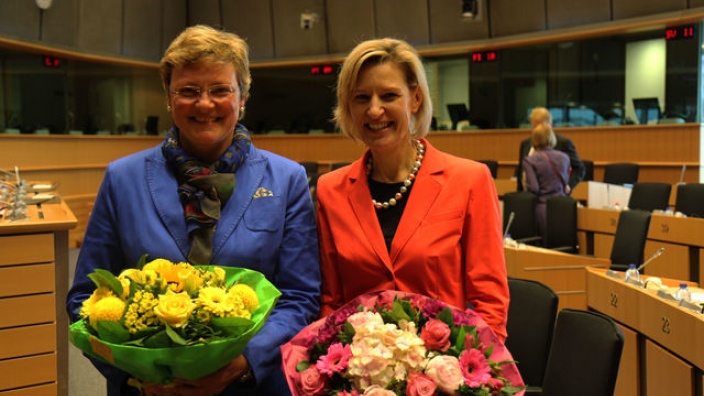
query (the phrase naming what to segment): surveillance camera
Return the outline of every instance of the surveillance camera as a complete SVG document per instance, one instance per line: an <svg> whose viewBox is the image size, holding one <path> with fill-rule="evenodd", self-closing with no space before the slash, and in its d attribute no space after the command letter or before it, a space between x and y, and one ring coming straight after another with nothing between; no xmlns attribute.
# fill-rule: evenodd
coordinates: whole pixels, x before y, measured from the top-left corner
<svg viewBox="0 0 704 396"><path fill-rule="evenodd" d="M302 13L300 16L300 25L301 29L307 30L312 29L314 24L317 20L319 16L315 13Z"/></svg>

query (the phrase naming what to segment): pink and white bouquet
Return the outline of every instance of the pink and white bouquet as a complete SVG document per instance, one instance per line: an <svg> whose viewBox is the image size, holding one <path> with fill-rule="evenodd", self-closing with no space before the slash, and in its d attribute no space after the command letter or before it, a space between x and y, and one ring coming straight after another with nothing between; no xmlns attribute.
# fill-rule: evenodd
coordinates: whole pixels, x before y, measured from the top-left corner
<svg viewBox="0 0 704 396"><path fill-rule="evenodd" d="M330 395L348 396L361 395L395 395L418 396L441 395L523 395L524 384L509 352L479 315L470 310L462 310L422 295L392 291L385 291L360 296L330 315L308 326L282 348L283 366L289 385L294 395L307 396Z"/></svg>

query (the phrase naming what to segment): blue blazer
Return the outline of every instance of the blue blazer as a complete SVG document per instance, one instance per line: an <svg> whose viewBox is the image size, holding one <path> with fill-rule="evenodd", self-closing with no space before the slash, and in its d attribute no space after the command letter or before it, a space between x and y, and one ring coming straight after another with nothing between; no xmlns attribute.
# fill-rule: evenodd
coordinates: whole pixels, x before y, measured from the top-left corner
<svg viewBox="0 0 704 396"><path fill-rule="evenodd" d="M261 272L281 291L282 295L264 327L250 342L244 353L252 367L257 383L255 388L237 389L237 394L288 394L288 388L282 373L279 347L319 315L319 255L315 215L304 168L295 162L252 146L249 157L236 172L236 186L233 194L224 207L214 235L212 264L243 267ZM108 166L87 226L84 242L80 251L73 285L68 294L67 308L71 321L77 321L82 301L88 298L95 288L88 276L95 268L104 268L116 274L127 268L134 267L141 255L185 262L190 246L183 210L177 193L178 181L162 154L160 145L114 161ZM122 386L127 377L125 373L97 362L96 367L107 377L109 389ZM230 394L237 385L233 385L223 394Z"/></svg>

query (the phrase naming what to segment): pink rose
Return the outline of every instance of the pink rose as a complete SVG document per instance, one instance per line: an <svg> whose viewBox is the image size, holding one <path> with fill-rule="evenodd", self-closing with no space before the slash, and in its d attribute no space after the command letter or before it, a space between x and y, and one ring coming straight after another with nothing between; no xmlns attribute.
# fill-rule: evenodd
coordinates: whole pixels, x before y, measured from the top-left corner
<svg viewBox="0 0 704 396"><path fill-rule="evenodd" d="M492 378L488 381L487 385L492 389L498 391L502 389L505 385L504 381L498 378Z"/></svg>
<svg viewBox="0 0 704 396"><path fill-rule="evenodd" d="M300 373L300 386L301 394L305 396L312 396L323 395L323 391L327 384L327 378L321 375L318 369L314 366L310 366L309 368Z"/></svg>
<svg viewBox="0 0 704 396"><path fill-rule="evenodd" d="M441 321L433 318L426 323L421 331L420 337L425 343L427 349L434 351L446 352L450 348L451 344L449 339L451 331L448 325Z"/></svg>
<svg viewBox="0 0 704 396"><path fill-rule="evenodd" d="M432 396L436 394L437 385L433 381L431 378L423 374L418 373L412 374L407 378L406 396Z"/></svg>
<svg viewBox="0 0 704 396"><path fill-rule="evenodd" d="M441 355L433 358L429 361L426 369L425 374L435 382L442 392L454 394L459 387L463 384L464 378L459 361L456 357L445 355Z"/></svg>

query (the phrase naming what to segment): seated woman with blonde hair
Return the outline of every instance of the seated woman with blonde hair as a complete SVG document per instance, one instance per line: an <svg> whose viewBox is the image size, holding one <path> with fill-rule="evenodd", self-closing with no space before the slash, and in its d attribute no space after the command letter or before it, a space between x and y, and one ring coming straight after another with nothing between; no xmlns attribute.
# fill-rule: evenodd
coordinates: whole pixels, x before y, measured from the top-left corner
<svg viewBox="0 0 704 396"><path fill-rule="evenodd" d="M531 134L531 144L534 152L523 160L524 178L523 184L527 191L537 194L538 202L536 208L536 217L540 233L545 237L546 225L546 205L549 197L565 195L565 186L568 182L570 174L570 160L568 155L563 152L554 149L556 142L556 137L550 125L543 123L534 127Z"/></svg>

